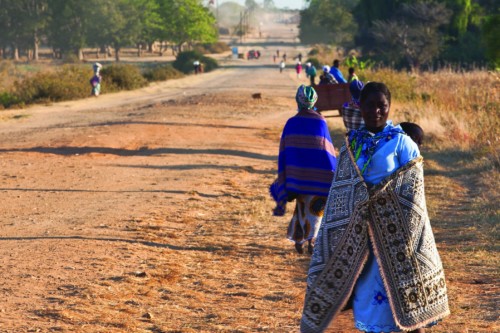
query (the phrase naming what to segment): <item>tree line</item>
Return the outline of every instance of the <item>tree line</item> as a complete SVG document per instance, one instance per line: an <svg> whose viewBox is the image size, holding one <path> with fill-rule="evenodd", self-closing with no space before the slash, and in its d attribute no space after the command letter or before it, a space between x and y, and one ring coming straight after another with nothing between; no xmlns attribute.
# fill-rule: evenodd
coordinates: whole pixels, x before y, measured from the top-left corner
<svg viewBox="0 0 500 333"><path fill-rule="evenodd" d="M215 18L200 0L29 0L0 0L0 52L4 58L19 59L20 52L24 52L31 60L38 60L40 45L52 47L58 57L74 54L82 60L84 48L93 47L104 51L108 48L114 48L116 61L120 59L120 52L124 47L137 46L139 50L144 46L151 47L155 41L163 44L175 45L177 50L195 42L210 43L217 41L217 29L215 23Z"/></svg>
<svg viewBox="0 0 500 333"><path fill-rule="evenodd" d="M301 42L335 44L348 50L358 48L365 57L387 64L414 69L420 69L426 66L431 67L438 63L487 64L495 68L500 67L500 48L498 30L500 23L500 14L497 0L313 0L307 0L308 7L301 11L300 36Z"/></svg>

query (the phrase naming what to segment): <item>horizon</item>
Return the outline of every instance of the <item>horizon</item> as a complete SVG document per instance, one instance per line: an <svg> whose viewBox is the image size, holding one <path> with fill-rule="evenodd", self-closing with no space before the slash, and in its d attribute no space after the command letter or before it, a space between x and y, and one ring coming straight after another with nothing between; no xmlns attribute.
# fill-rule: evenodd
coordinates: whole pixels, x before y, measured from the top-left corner
<svg viewBox="0 0 500 333"><path fill-rule="evenodd" d="M277 8L281 8L281 9L285 8L292 9L302 9L305 5L306 0L274 0L274 3ZM241 5L245 5L245 0L214 0L217 1L219 5L223 3L230 2L235 2ZM263 1L261 0L256 0L256 2L260 5L262 5Z"/></svg>

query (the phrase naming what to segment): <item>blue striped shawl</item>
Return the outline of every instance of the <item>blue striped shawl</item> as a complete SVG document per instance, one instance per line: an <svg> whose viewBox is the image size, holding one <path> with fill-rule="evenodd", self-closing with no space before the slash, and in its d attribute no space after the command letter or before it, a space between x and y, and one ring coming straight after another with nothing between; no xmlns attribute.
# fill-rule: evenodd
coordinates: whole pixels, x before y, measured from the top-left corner
<svg viewBox="0 0 500 333"><path fill-rule="evenodd" d="M326 122L323 116L314 110L302 110L288 120L285 126L281 137L278 164L278 177L270 187L270 192L277 205L273 214L280 216L284 214L289 196L300 194L318 195L327 197L335 169L336 163L334 148Z"/></svg>

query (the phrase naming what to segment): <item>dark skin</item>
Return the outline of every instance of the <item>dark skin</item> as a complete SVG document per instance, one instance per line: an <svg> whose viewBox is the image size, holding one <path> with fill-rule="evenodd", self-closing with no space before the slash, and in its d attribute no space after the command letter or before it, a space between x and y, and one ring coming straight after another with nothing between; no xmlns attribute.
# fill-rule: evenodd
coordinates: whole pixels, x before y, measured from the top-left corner
<svg viewBox="0 0 500 333"><path fill-rule="evenodd" d="M383 93L377 92L373 92L365 99L361 101L360 108L363 119L365 123L366 128L373 133L377 133L383 130L386 124L389 114L390 108L390 104L387 98Z"/></svg>

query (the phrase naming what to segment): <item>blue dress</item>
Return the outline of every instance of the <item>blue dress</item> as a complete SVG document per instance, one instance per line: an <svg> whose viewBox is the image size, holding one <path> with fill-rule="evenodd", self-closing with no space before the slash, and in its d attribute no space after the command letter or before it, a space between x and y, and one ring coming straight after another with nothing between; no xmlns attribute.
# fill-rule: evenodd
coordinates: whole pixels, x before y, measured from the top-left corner
<svg viewBox="0 0 500 333"><path fill-rule="evenodd" d="M371 249L368 260L361 274L356 283L353 294L353 311L356 328L362 331L369 332L401 332L395 323L380 273L379 267ZM390 135L388 140L383 139L379 141L368 164L366 164L368 159L362 153L357 162L360 171L364 169L363 176L366 182L369 186L377 184L397 170L412 160L420 155L417 144L413 142L410 137L402 133L399 133ZM382 132L388 132L395 129L401 129L400 126L394 126L390 120Z"/></svg>

